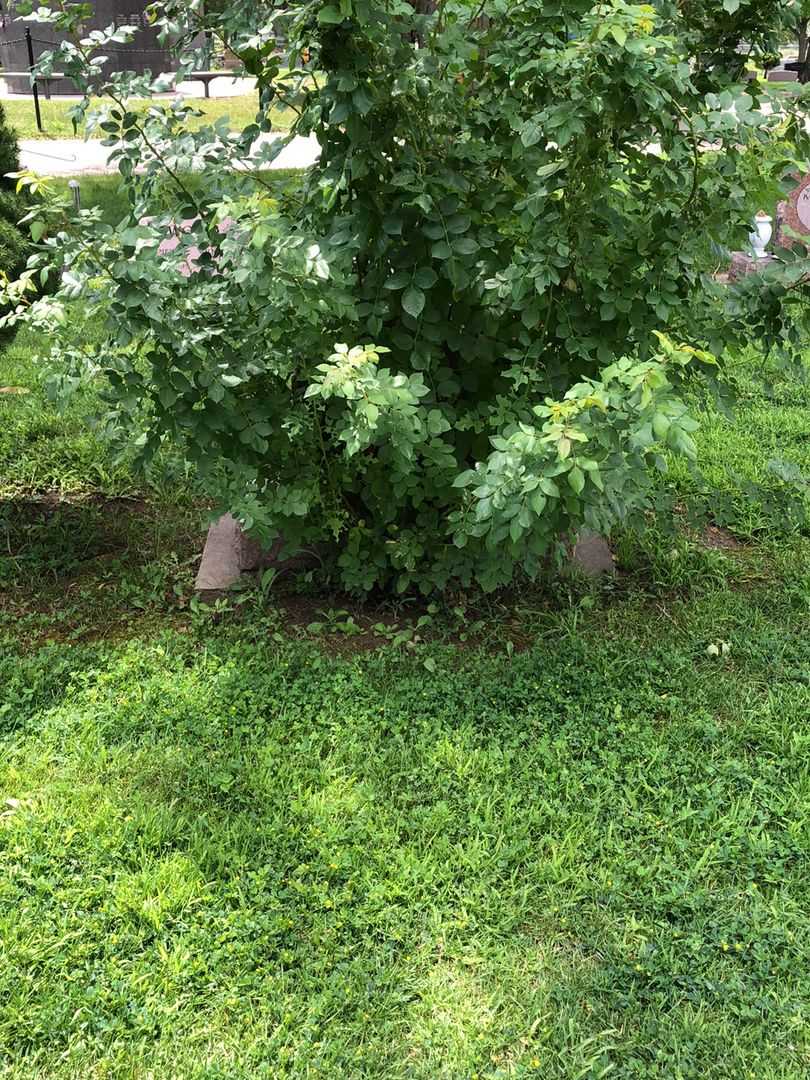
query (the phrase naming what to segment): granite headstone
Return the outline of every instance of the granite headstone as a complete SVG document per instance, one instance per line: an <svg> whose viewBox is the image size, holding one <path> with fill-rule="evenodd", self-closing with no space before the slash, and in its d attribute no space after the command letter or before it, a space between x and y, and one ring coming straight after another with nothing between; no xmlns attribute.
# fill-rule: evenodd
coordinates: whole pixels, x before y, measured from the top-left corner
<svg viewBox="0 0 810 1080"><path fill-rule="evenodd" d="M787 199L779 204L777 210L777 224L775 239L777 246L787 247L803 241L810 247L810 173L795 177L799 181Z"/></svg>

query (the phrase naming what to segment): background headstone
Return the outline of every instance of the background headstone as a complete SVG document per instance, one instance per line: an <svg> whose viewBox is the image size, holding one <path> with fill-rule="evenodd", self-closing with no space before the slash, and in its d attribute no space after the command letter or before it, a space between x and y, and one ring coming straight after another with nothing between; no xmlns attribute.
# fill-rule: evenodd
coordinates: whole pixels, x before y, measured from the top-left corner
<svg viewBox="0 0 810 1080"><path fill-rule="evenodd" d="M798 76L796 72L787 70L783 67L779 67L769 71L767 75L767 81L774 83L793 83L798 82Z"/></svg>
<svg viewBox="0 0 810 1080"><path fill-rule="evenodd" d="M776 245L786 247L797 243L797 237L801 239L806 238L806 242L810 245L810 174L803 174L797 178L799 182L786 200L780 203L777 209L777 226L775 234ZM791 233L785 232L786 227Z"/></svg>
<svg viewBox="0 0 810 1080"><path fill-rule="evenodd" d="M776 247L790 247L803 243L810 249L810 173L795 176L797 184L787 199L778 204L774 226L773 243ZM764 259L753 258L751 252L733 252L727 279L733 281L753 272L757 272L765 268L774 261L774 256L770 255ZM724 279L726 275L718 275L719 279Z"/></svg>

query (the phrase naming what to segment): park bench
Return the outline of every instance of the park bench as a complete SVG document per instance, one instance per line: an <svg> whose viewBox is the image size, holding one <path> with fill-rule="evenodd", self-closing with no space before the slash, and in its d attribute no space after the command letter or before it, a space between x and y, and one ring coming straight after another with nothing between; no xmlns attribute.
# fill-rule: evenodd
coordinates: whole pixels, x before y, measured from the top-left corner
<svg viewBox="0 0 810 1080"><path fill-rule="evenodd" d="M194 71L186 75L185 79L189 81L199 81L203 83L204 87L204 98L210 98L210 84L215 78L225 77L233 79L234 75L229 71Z"/></svg>
<svg viewBox="0 0 810 1080"><path fill-rule="evenodd" d="M65 73L59 72L54 72L48 75L36 75L34 78L45 85L45 95L48 100L51 96L50 83L66 78ZM27 70L19 71L9 71L2 69L0 72L0 78L6 79L13 78L24 78L30 80L32 76L31 72Z"/></svg>

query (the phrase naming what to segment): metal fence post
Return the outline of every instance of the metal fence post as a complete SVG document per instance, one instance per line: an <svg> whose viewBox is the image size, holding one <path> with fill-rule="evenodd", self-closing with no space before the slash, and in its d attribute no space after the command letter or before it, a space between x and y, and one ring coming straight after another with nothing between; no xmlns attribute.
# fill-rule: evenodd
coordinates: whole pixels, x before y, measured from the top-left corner
<svg viewBox="0 0 810 1080"><path fill-rule="evenodd" d="M37 128L41 133L43 130L37 80L33 75L35 62L34 57L32 36L29 27L25 28L25 37L29 61L29 69L32 74L32 88L36 118Z"/></svg>

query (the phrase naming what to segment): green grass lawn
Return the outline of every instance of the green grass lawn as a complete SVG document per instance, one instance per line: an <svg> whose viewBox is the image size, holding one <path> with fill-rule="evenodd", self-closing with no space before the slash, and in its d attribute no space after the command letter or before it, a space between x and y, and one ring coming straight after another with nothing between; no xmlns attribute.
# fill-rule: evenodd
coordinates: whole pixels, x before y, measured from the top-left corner
<svg viewBox="0 0 810 1080"><path fill-rule="evenodd" d="M82 207L101 206L105 221L116 226L127 213L128 207L120 175L115 173L100 175L85 174L78 177ZM302 169L268 169L258 171L265 183L273 184L277 197L288 191L295 191L301 184ZM205 181L202 174L197 171L182 174L183 186L194 193L204 194ZM69 178L54 178L54 184L68 195ZM166 209L171 205L170 181L166 184Z"/></svg>
<svg viewBox="0 0 810 1080"><path fill-rule="evenodd" d="M44 131L37 130L33 99L28 97L3 100L3 107L9 123L16 131L19 138L38 139L70 138L83 137L83 132L75 133L69 111L75 102L54 98L50 99L40 98ZM227 98L193 99L193 103L204 115L188 124L191 130L226 116L230 118L233 129L240 130L254 122L258 108L258 94L251 93ZM271 109L271 119L276 130L286 131L290 128L294 114L291 110L282 108ZM149 105L162 104L162 99L135 99L132 104L137 108L146 109ZM100 137L100 133L95 132L93 137Z"/></svg>
<svg viewBox="0 0 810 1080"><path fill-rule="evenodd" d="M738 508L726 550L653 531L642 541L619 537L621 572L614 584L562 582L478 607L454 597L430 612L409 646L374 648L367 622L413 632L419 613L405 605L339 615L342 599L241 593L237 611L198 610L190 592L207 509L178 456L167 453L144 481L114 459L87 417L98 403L86 389L60 414L45 398L50 363L31 361L38 343L23 332L0 357L0 385L30 392L0 395L0 1072L7 1080L310 1080L467 1080L620 1078L802 1080L810 1074L810 863L810 541L742 492L744 477L770 482L761 461L779 455L810 471L810 386L775 370L764 388L753 357L739 362L740 413L735 426L707 410L700 440L702 468ZM672 480L687 494L690 474L675 470Z"/></svg>

